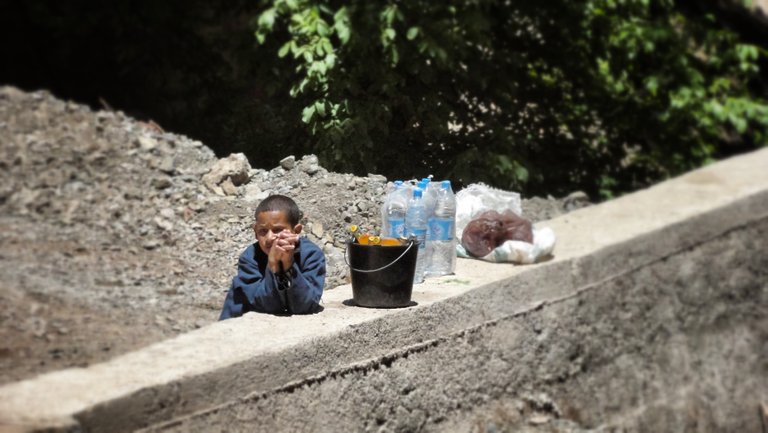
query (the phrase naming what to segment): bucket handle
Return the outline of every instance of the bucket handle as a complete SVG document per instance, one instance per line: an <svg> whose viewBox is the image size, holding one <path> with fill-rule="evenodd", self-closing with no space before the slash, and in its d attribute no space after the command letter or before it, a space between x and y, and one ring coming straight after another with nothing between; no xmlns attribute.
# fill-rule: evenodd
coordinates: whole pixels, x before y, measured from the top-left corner
<svg viewBox="0 0 768 433"><path fill-rule="evenodd" d="M384 266L377 269L369 270L363 270L352 268L346 256L349 254L349 247L345 253L344 258L345 262L350 269L357 272L367 273L371 273L380 271L385 269L391 266L401 259L412 247L415 242L411 240L408 246L404 252L390 263ZM385 248L387 247L382 247Z"/></svg>

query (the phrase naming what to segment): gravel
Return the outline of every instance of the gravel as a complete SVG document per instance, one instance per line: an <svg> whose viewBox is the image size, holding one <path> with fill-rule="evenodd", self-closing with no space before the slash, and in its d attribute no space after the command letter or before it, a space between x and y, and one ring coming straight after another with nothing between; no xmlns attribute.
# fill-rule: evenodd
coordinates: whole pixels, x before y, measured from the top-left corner
<svg viewBox="0 0 768 433"><path fill-rule="evenodd" d="M374 173L364 177L326 171L315 155L285 156L274 169L254 168L260 161L235 154L219 160L212 150L199 141L165 131L153 123L140 122L118 111L94 111L82 105L57 99L45 91L27 93L12 87L0 87L0 342L0 384L63 368L89 365L205 325L216 320L240 252L252 241L252 212L260 200L275 192L293 197L302 209L306 236L324 249L328 262L327 291L347 282L348 272L343 258L348 225L353 223L376 232L380 227L378 212L388 179ZM524 216L533 221L548 219L590 202L581 192L565 198L533 198L522 201Z"/></svg>

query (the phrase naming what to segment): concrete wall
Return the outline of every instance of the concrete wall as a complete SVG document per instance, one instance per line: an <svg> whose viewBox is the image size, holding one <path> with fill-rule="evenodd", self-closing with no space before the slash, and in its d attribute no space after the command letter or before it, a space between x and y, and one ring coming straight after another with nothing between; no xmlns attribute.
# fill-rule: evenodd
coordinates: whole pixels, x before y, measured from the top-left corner
<svg viewBox="0 0 768 433"><path fill-rule="evenodd" d="M721 431L762 432L759 406L768 399L768 149L719 163L611 202L574 212L546 223L559 235L554 259L530 267L461 260L456 274L415 286L416 307L394 310L363 309L347 305L352 293L347 285L325 293L323 312L312 316L288 318L254 314L210 326L90 368L67 370L0 387L0 426L21 431L282 431L472 431L481 413L496 411L496 423L520 423L532 431Z"/></svg>

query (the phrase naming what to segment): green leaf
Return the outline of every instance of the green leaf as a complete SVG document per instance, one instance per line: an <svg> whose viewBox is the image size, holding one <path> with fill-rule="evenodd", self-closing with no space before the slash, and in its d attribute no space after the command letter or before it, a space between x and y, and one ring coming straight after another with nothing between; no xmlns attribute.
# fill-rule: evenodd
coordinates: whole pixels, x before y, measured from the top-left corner
<svg viewBox="0 0 768 433"><path fill-rule="evenodd" d="M729 116L729 121L740 134L743 134L746 130L748 125L746 120L737 113L731 113Z"/></svg>
<svg viewBox="0 0 768 433"><path fill-rule="evenodd" d="M396 9L397 7L393 5L389 5L391 6L386 7L384 11L382 13L382 17L384 21L388 27L391 27L395 17Z"/></svg>
<svg viewBox="0 0 768 433"><path fill-rule="evenodd" d="M506 155L497 155L497 160L498 168L500 168L500 171L504 172L512 169L513 168L513 164L511 159Z"/></svg>
<svg viewBox="0 0 768 433"><path fill-rule="evenodd" d="M309 83L309 79L307 78L303 78L300 82L298 88L298 93L302 93L305 91L306 87Z"/></svg>
<svg viewBox="0 0 768 433"><path fill-rule="evenodd" d="M325 117L326 113L326 107L324 102L318 101L314 103L315 112L321 117Z"/></svg>
<svg viewBox="0 0 768 433"><path fill-rule="evenodd" d="M258 19L258 25L260 29L272 30L274 25L276 12L274 8L270 8L262 12Z"/></svg>
<svg viewBox="0 0 768 433"><path fill-rule="evenodd" d="M515 172L515 177L522 183L526 183L529 179L529 172L525 167L521 165L516 163Z"/></svg>
<svg viewBox="0 0 768 433"><path fill-rule="evenodd" d="M653 76L646 78L645 86L651 95L655 97L657 94L658 89L659 85L658 78L654 76Z"/></svg>
<svg viewBox="0 0 768 433"><path fill-rule="evenodd" d="M325 38L321 41L321 43L326 54L332 54L334 50L332 44L329 39Z"/></svg>
<svg viewBox="0 0 768 433"><path fill-rule="evenodd" d="M342 43L342 45L346 45L349 41L351 30L350 32L348 11L346 7L342 7L333 15L334 22L333 27L335 31L337 36Z"/></svg>
<svg viewBox="0 0 768 433"><path fill-rule="evenodd" d="M338 37L342 44L347 44L350 38L350 30L346 23L342 22L336 22L334 26Z"/></svg>
<svg viewBox="0 0 768 433"><path fill-rule="evenodd" d="M306 46L298 46L298 44L295 44L295 41L291 41L292 45L291 49L294 59L297 59L303 55L306 50Z"/></svg>
<svg viewBox="0 0 768 433"><path fill-rule="evenodd" d="M330 35L330 29L328 25L325 21L321 20L317 20L317 34L322 37L326 37Z"/></svg>
<svg viewBox="0 0 768 433"><path fill-rule="evenodd" d="M726 113L722 104L721 104L717 101L713 101L710 105L710 110L715 117L719 120L722 121L726 119Z"/></svg>
<svg viewBox="0 0 768 433"><path fill-rule="evenodd" d="M349 20L348 19L348 11L346 7L342 7L333 15L334 22L345 21Z"/></svg>
<svg viewBox="0 0 768 433"><path fill-rule="evenodd" d="M291 45L293 41L288 41L282 46L281 47L278 52L278 57L282 58L286 56L290 51L291 49Z"/></svg>
<svg viewBox="0 0 768 433"><path fill-rule="evenodd" d="M313 62L313 66L321 76L325 76L327 72L327 66L324 60L323 61L319 61Z"/></svg>
<svg viewBox="0 0 768 433"><path fill-rule="evenodd" d="M315 106L314 104L304 108L302 111L302 120L305 124L309 124L311 120L315 113Z"/></svg>
<svg viewBox="0 0 768 433"><path fill-rule="evenodd" d="M412 27L407 31L407 35L406 36L408 40L414 40L418 35L420 31L418 27Z"/></svg>
<svg viewBox="0 0 768 433"><path fill-rule="evenodd" d="M332 53L327 55L326 54L325 61L324 59L327 69L329 69L329 70L334 68L336 60L336 55Z"/></svg>

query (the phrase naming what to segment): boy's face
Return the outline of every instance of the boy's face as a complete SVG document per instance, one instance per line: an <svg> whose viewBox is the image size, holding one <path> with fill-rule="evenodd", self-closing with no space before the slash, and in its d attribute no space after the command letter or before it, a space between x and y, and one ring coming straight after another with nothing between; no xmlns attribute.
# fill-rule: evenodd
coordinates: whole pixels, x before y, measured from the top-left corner
<svg viewBox="0 0 768 433"><path fill-rule="evenodd" d="M268 255L274 241L279 233L286 230L292 233L297 234L301 233L302 227L301 223L292 227L285 212L281 211L267 211L261 212L257 215L256 223L253 226L258 243L262 251Z"/></svg>

